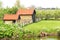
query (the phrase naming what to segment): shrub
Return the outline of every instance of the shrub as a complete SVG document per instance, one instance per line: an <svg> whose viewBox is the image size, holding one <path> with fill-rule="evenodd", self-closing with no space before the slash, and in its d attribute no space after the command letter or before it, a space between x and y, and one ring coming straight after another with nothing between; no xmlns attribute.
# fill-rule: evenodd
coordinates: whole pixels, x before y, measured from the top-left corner
<svg viewBox="0 0 60 40"><path fill-rule="evenodd" d="M16 40L16 38L21 39L23 34L23 33L20 28L21 27L17 27L19 26L14 24L13 25L3 24L0 23L0 38L5 38L6 37L10 38L14 37Z"/></svg>

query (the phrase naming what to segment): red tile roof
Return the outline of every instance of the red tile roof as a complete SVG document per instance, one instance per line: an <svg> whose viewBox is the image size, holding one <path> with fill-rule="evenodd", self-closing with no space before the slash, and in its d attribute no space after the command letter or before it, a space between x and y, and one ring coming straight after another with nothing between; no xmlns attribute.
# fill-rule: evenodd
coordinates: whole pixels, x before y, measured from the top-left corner
<svg viewBox="0 0 60 40"><path fill-rule="evenodd" d="M5 14L3 20L17 20L19 15L32 15L34 11L33 9L19 9L16 14Z"/></svg>
<svg viewBox="0 0 60 40"><path fill-rule="evenodd" d="M19 9L16 14L21 15L32 15L34 11L34 9Z"/></svg>
<svg viewBox="0 0 60 40"><path fill-rule="evenodd" d="M17 20L18 19L18 15L14 14L5 14L3 19L6 20Z"/></svg>

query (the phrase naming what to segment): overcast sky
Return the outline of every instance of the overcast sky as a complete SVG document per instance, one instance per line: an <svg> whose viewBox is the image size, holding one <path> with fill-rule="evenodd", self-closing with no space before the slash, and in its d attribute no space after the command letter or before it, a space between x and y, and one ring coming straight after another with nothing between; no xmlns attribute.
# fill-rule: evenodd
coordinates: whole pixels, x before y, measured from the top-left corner
<svg viewBox="0 0 60 40"><path fill-rule="evenodd" d="M28 6L35 5L37 7L41 6L39 7L49 8L56 7L60 8L60 0L20 0L20 4L25 6L26 7L30 7ZM3 6L6 7L7 6L12 7L16 1L17 0L0 0L3 2Z"/></svg>

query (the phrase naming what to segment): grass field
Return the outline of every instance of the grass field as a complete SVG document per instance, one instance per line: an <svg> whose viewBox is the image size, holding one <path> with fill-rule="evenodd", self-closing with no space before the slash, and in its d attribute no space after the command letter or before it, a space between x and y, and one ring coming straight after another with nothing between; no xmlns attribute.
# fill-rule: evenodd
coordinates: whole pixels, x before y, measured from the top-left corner
<svg viewBox="0 0 60 40"><path fill-rule="evenodd" d="M60 31L60 21L54 20L42 20L42 21L28 25L22 28L26 31L27 30L28 30L35 33L40 33L38 32L44 31L50 33Z"/></svg>

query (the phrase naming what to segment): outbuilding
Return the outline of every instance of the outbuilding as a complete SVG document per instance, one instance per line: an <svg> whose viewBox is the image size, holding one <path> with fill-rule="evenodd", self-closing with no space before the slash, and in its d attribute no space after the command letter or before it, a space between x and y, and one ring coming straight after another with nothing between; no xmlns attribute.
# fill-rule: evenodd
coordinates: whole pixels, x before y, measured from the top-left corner
<svg viewBox="0 0 60 40"><path fill-rule="evenodd" d="M36 19L35 14L36 16L36 11L33 9L20 9L15 13L17 14L5 14L3 19L6 24L7 24L11 23L9 24L14 23L24 23L25 24L34 23Z"/></svg>
<svg viewBox="0 0 60 40"><path fill-rule="evenodd" d="M25 23L30 23L35 22L36 16L35 18L36 12L34 9L19 9L16 14L20 16L21 20L20 18L20 23L24 22Z"/></svg>
<svg viewBox="0 0 60 40"><path fill-rule="evenodd" d="M17 23L19 19L20 19L18 15L14 14L5 14L3 19L6 24Z"/></svg>

